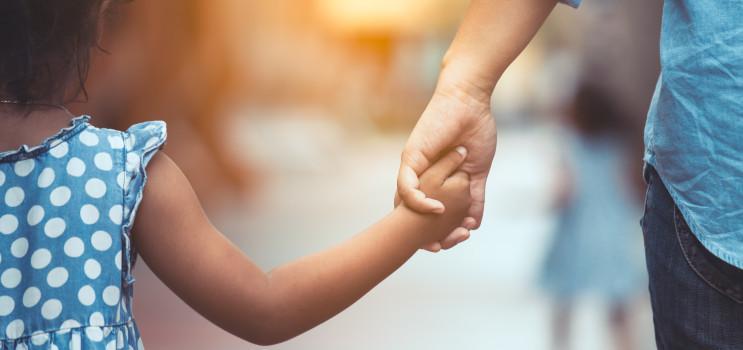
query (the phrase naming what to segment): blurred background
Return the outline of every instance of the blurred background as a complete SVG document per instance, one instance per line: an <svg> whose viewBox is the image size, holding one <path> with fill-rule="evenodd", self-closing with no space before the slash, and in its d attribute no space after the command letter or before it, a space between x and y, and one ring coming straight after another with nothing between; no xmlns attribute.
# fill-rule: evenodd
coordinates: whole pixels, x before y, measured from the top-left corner
<svg viewBox="0 0 743 350"><path fill-rule="evenodd" d="M298 0L248 1L162 0L126 2L112 15L101 45L105 52L96 53L87 87L89 98L75 105L76 112L91 114L97 125L123 129L136 122L158 118L169 122L168 152L188 175L213 222L263 268L268 269L342 241L385 215L391 208L399 156L407 136L432 94L442 57L469 2L461 0ZM578 11L559 5L533 42L503 76L493 95L493 114L499 123L499 145L488 187L484 222L468 242L440 254L421 253L349 310L305 334L274 349L654 349L639 224L642 207L642 126L658 70L657 47L661 1L657 0L587 0ZM148 349L258 349L209 324L178 299L140 262L137 267L136 314Z"/></svg>

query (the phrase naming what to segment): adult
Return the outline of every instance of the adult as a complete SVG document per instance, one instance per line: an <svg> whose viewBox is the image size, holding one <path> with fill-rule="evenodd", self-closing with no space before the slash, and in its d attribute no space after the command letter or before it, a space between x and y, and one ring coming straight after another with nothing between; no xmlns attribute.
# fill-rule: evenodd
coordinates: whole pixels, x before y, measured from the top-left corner
<svg viewBox="0 0 743 350"><path fill-rule="evenodd" d="M648 116L645 133L645 176L648 186L643 227L657 344L660 349L734 349L743 343L743 113L743 4L734 0L665 0L661 32L661 72ZM472 178L471 191L474 203L464 224L440 243L425 248L433 251L449 248L466 239L482 218L485 183L495 150L496 126L489 113L490 94L502 73L531 39L558 0L473 0L462 24L445 57L435 93L412 133L402 155L397 194L409 207L422 212L442 212L443 206L417 189L417 177L443 152L461 144L470 152L462 167ZM576 8L581 0L563 0Z"/></svg>

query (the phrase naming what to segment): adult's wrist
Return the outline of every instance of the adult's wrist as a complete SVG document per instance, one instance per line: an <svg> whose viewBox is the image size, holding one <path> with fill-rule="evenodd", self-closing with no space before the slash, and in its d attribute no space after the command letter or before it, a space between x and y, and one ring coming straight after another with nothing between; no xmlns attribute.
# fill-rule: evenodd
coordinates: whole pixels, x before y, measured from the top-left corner
<svg viewBox="0 0 743 350"><path fill-rule="evenodd" d="M449 59L445 58L442 62L442 66L436 88L436 93L453 96L462 100L468 103L478 104L489 106L492 92L499 77L499 74L484 72L478 69L477 64L473 62L468 62L462 59Z"/></svg>

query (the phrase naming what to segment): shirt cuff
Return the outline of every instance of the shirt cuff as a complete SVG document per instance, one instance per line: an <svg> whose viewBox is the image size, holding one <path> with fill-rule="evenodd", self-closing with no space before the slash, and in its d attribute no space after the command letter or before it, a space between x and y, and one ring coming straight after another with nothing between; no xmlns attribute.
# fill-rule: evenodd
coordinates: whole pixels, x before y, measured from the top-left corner
<svg viewBox="0 0 743 350"><path fill-rule="evenodd" d="M579 7L582 1L583 0L560 0L560 2L572 7L575 8Z"/></svg>

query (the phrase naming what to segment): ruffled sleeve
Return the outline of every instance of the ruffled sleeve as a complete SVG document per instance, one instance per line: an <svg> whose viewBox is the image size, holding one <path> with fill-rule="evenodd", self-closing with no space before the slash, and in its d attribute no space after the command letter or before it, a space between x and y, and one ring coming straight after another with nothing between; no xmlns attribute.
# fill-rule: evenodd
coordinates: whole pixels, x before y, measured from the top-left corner
<svg viewBox="0 0 743 350"><path fill-rule="evenodd" d="M125 241L125 254L123 263L124 275L128 283L134 282L130 272L135 258L130 245L130 235L138 207L142 199L144 189L147 179L146 166L158 150L162 148L167 138L167 130L166 123L162 121L150 121L133 125L123 133L125 171L120 181L124 190L124 195L122 215L122 231Z"/></svg>

